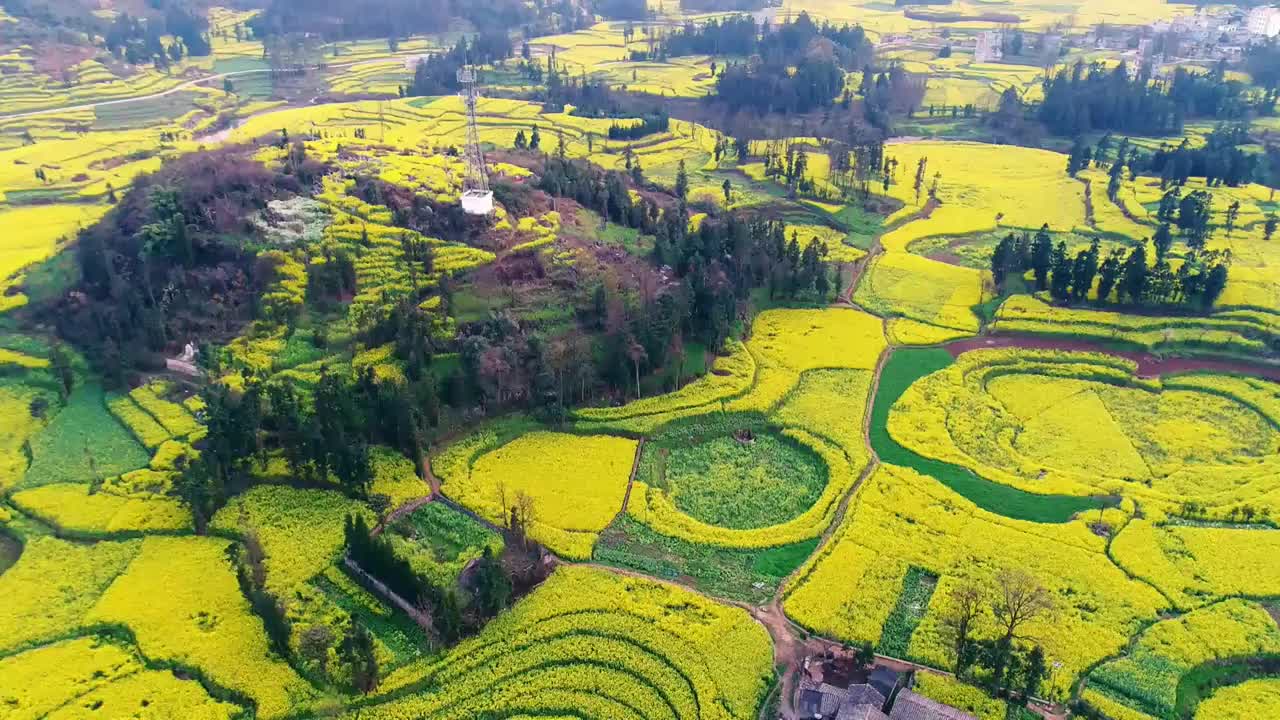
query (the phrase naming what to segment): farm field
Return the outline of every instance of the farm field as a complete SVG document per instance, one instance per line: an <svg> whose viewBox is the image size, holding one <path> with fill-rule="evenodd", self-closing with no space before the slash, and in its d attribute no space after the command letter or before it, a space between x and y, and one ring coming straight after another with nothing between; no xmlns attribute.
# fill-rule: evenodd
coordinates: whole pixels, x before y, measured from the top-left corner
<svg viewBox="0 0 1280 720"><path fill-rule="evenodd" d="M1052 69L1133 59L1147 26L1191 12L1158 0L960 0L944 5L808 0L758 11L777 24L774 55L666 55L666 36L721 14L650 1L646 19L622 20L605 4L520 3L371 34L354 21L281 14L307 26L288 48L246 28L295 0L269 0L261 10L207 9L209 56L125 62L147 39L181 57L175 36L126 27L126 2L91 9L97 33L0 14L0 599L0 717L417 720L801 720L804 693L865 664L902 671L902 688L982 720L1077 717L1117 720L1250 720L1280 715L1280 267L1271 176L1277 124L1257 95L1239 147L1255 181L1164 177L1148 157L1115 180L1103 155L1068 175L1070 137L1040 118ZM466 213L468 106L454 84L457 56L442 61L430 95L408 98L417 60L459 45L486 60L474 123L495 208L483 218ZM719 95L724 76L773 69L777 87L822 86L792 114ZM1214 150L1224 125L1199 108L1167 136L1129 138L1140 153ZM1155 257L1167 191L1208 197L1203 250L1183 227ZM1054 62L1006 50L1005 60L977 63L974 42L992 30L1037 45L1050 32L1068 44ZM1118 291L1134 269L1097 263L1140 250L1176 299L1156 305ZM859 24L876 43L870 54L817 35L796 46L790 18L803 10L814 20ZM1007 236L1030 238L1045 231L1054 275L1037 291L1029 264L995 265ZM1221 257L1228 274L1220 293L1200 306L1189 270ZM1255 91L1243 52L1222 76ZM566 90L529 79L555 61ZM1022 98L1024 116L998 111L1005 89ZM1101 144L1104 130L1085 127L1079 142Z"/></svg>

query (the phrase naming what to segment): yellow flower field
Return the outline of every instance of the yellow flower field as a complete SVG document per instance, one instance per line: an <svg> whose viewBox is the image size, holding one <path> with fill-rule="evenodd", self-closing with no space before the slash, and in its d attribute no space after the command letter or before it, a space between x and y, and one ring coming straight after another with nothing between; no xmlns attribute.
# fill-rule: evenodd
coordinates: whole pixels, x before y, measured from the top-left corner
<svg viewBox="0 0 1280 720"><path fill-rule="evenodd" d="M1179 682L1186 673L1203 664L1216 660L1280 653L1280 629L1263 606L1245 600L1229 600L1187 614L1178 618L1157 623L1142 633L1124 656L1103 664L1090 672L1087 682L1113 699L1138 711L1161 717L1173 715L1177 701Z"/></svg>
<svg viewBox="0 0 1280 720"><path fill-rule="evenodd" d="M1236 596L1265 597L1280 594L1280 578L1275 571L1275 559L1280 551L1280 532L1270 529L1199 527L1179 525L1161 525L1149 519L1133 519L1115 538L1112 548L1113 557L1122 568L1157 587L1180 607L1195 607L1215 598Z"/></svg>
<svg viewBox="0 0 1280 720"><path fill-rule="evenodd" d="M1100 493L1139 497L1165 508L1175 508L1193 499L1214 510L1260 499L1277 488L1280 439L1275 422L1280 413L1273 384L1221 376L1171 377L1167 383L1135 377L1132 365L1111 356L1043 351L978 350L963 354L953 366L915 382L898 400L889 417L889 432L897 441L923 455L967 467L986 478L1032 491L1080 495ZM1201 378L1213 378L1213 388L1203 388Z"/></svg>
<svg viewBox="0 0 1280 720"><path fill-rule="evenodd" d="M310 685L270 652L261 619L252 614L224 554L228 541L214 538L185 538L151 537L142 541L142 550L102 596L87 618L89 622L121 623L133 630L141 653L152 659L198 667L214 682L249 696L257 705L258 716L265 718L279 717L304 706L315 694Z"/></svg>
<svg viewBox="0 0 1280 720"><path fill-rule="evenodd" d="M909 565L927 569L941 578L933 600L940 603L951 583L966 576L980 581L1005 568L1024 568L1051 591L1058 609L1052 618L1032 623L1027 634L1044 647L1049 663L1064 663L1046 691L1061 698L1076 675L1124 646L1130 635L1164 608L1165 600L1147 585L1129 579L1106 557L1104 540L1091 533L1082 521L1055 526L1015 520L983 511L935 481L906 468L884 465L861 487L836 535L796 576L786 590L784 607L791 618L817 632L846 641L877 641ZM936 609L932 604L909 642L911 656L937 667L948 667L953 658L939 626Z"/></svg>
<svg viewBox="0 0 1280 720"><path fill-rule="evenodd" d="M92 225L107 211L107 206L51 204L11 208L0 207L0 302L0 312L25 303L25 296L11 295L7 291L20 271L53 255L59 247L60 242L74 240L79 229ZM3 198L4 181L0 179L0 199Z"/></svg>
<svg viewBox="0 0 1280 720"><path fill-rule="evenodd" d="M481 634L457 646L427 670L426 681L443 691L409 696L362 710L358 716L366 720L469 719L486 712L536 715L575 708L588 716L635 720L745 720L756 717L757 705L773 675L770 635L743 610L717 604L675 586L585 568L562 567L536 591L487 626Z"/></svg>
<svg viewBox="0 0 1280 720"><path fill-rule="evenodd" d="M979 320L971 308L985 300L985 272L947 264L905 252L888 252L873 260L858 286L853 300L868 310L885 316L900 317L942 329L939 333L944 336L948 330L958 334L975 334L979 328Z"/></svg>
<svg viewBox="0 0 1280 720"><path fill-rule="evenodd" d="M140 549L140 541L80 544L49 537L36 537L28 540L18 563L0 575L0 595L7 599L0 606L0 653L7 653L64 636L71 631L86 624L85 617L94 606L99 597L132 560Z"/></svg>
<svg viewBox="0 0 1280 720"><path fill-rule="evenodd" d="M11 499L15 507L32 516L38 518L67 533L97 536L121 533L188 531L192 529L191 512L174 497L127 497L106 492L91 493L88 485L58 483L16 492Z"/></svg>
<svg viewBox="0 0 1280 720"><path fill-rule="evenodd" d="M1280 715L1280 678L1251 680L1219 690L1199 705L1195 716L1195 720L1214 720L1218 718L1254 718L1275 717Z"/></svg>
<svg viewBox="0 0 1280 720"><path fill-rule="evenodd" d="M213 517L212 528L236 535L254 534L265 550L266 588L278 596L287 597L291 591L332 564L341 553L344 541L343 522L348 514L367 512L362 504L336 491L310 490L265 484L233 498Z"/></svg>
<svg viewBox="0 0 1280 720"><path fill-rule="evenodd" d="M497 524L506 526L506 516L522 494L532 500L532 537L568 559L584 559L589 557L596 535L608 525L621 510L638 444L634 440L605 436L583 436L541 431L527 433L475 459L469 467L436 471L441 477L445 494Z"/></svg>
<svg viewBox="0 0 1280 720"><path fill-rule="evenodd" d="M214 700L196 680L181 680L171 672L146 669L134 654L118 645L91 636L64 641L0 659L0 704L12 720L32 720L42 718L65 720L90 717L127 717L146 720L180 717L195 720L229 720L242 712L239 706Z"/></svg>

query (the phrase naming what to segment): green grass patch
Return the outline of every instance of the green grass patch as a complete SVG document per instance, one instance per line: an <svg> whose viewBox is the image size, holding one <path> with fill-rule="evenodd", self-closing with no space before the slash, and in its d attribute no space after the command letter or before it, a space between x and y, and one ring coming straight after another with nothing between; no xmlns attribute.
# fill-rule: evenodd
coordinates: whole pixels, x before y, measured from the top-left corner
<svg viewBox="0 0 1280 720"><path fill-rule="evenodd" d="M367 594L363 597L353 597L343 588L328 578L324 573L313 578L311 583L339 607L357 620L391 652L395 659L394 666L400 666L426 655L429 640L420 627L402 612L391 610L381 605L370 605L379 602L373 596Z"/></svg>
<svg viewBox="0 0 1280 720"><path fill-rule="evenodd" d="M882 372L873 407L870 428L871 444L881 461L910 468L935 478L982 509L1016 519L1047 523L1067 522L1077 513L1102 506L1107 502L1100 498L1041 494L1031 493L985 479L960 466L924 457L904 447L891 437L887 428L890 409L906 389L918 379L949 366L955 361L945 349L937 348L897 349L891 355Z"/></svg>
<svg viewBox="0 0 1280 720"><path fill-rule="evenodd" d="M407 560L415 570L440 587L452 587L467 564L482 556L485 547L496 555L502 551L504 543L501 536L476 520L442 503L431 502L401 518L389 528L386 534L397 554Z"/></svg>
<svg viewBox="0 0 1280 720"><path fill-rule="evenodd" d="M79 282L81 276L79 263L72 252L60 252L47 260L28 268L21 288L28 298L31 305L44 305L65 295L67 291Z"/></svg>
<svg viewBox="0 0 1280 720"><path fill-rule="evenodd" d="M107 409L101 387L94 385L81 385L73 391L65 407L60 410L49 425L31 443L32 461L21 485L26 488L55 483L92 481L95 476L105 478L147 466L151 455Z"/></svg>
<svg viewBox="0 0 1280 720"><path fill-rule="evenodd" d="M801 514L816 502L827 482L827 469L816 453L799 443L768 428L747 428L726 432L724 428L708 427L705 433L691 432L686 427L677 432L661 434L645 446L641 461L640 479L667 492L678 509L699 520L722 527L740 529L766 527L784 522Z"/></svg>
<svg viewBox="0 0 1280 720"><path fill-rule="evenodd" d="M907 658L911 637L924 615L938 582L937 576L921 568L912 566L905 575L902 588L895 606L886 619L877 648L878 652L898 658Z"/></svg>
<svg viewBox="0 0 1280 720"><path fill-rule="evenodd" d="M870 250L876 236L882 233L884 217L878 214L871 212L856 204L850 204L838 211L833 217L848 233L844 240L845 244L865 250Z"/></svg>
<svg viewBox="0 0 1280 720"><path fill-rule="evenodd" d="M781 582L813 553L819 543L818 539L762 550L730 549L694 543L665 536L624 515L602 534L594 549L593 559L600 563L641 572L660 578L685 582L702 592L718 597L759 604L772 598Z"/></svg>
<svg viewBox="0 0 1280 720"><path fill-rule="evenodd" d="M1217 690L1249 680L1265 678L1280 678L1280 655L1264 655L1255 657L1209 662L1196 667L1181 677L1177 689L1177 699L1174 714L1175 718L1193 718L1198 705Z"/></svg>

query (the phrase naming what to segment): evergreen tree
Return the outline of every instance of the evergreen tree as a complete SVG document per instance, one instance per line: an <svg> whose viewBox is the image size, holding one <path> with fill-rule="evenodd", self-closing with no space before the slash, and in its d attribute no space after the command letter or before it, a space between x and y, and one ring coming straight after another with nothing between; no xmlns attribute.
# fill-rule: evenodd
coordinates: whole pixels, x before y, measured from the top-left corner
<svg viewBox="0 0 1280 720"><path fill-rule="evenodd" d="M1162 260L1167 257L1168 253L1172 246L1173 242L1173 236L1168 222L1161 224L1154 235L1153 240L1155 248L1157 260Z"/></svg>
<svg viewBox="0 0 1280 720"><path fill-rule="evenodd" d="M1105 261L1100 265L1097 298L1098 302L1102 304L1109 302L1112 293L1120 277L1124 254L1120 248L1115 248L1108 255Z"/></svg>
<svg viewBox="0 0 1280 720"><path fill-rule="evenodd" d="M1070 288L1073 276L1073 266L1067 255L1065 242L1059 242L1054 249L1052 259L1052 272L1050 288L1050 294L1056 300L1061 302L1070 298L1071 294Z"/></svg>
<svg viewBox="0 0 1280 720"><path fill-rule="evenodd" d="M523 128L517 132L517 133L514 139L514 147L517 149L526 149L528 146L528 139L527 141Z"/></svg>
<svg viewBox="0 0 1280 720"><path fill-rule="evenodd" d="M1267 215L1264 226L1264 239L1269 242L1274 236L1280 221L1275 212L1273 211Z"/></svg>
<svg viewBox="0 0 1280 720"><path fill-rule="evenodd" d="M1121 294L1128 297L1129 302L1137 304L1142 301L1147 288L1148 278L1148 271L1145 246L1140 245L1133 248L1124 263L1122 269L1122 281L1120 287Z"/></svg>
<svg viewBox="0 0 1280 720"><path fill-rule="evenodd" d="M1053 248L1048 226L1046 223L1036 234L1032 247L1032 269L1034 273L1037 292L1047 290L1049 272L1053 264Z"/></svg>
<svg viewBox="0 0 1280 720"><path fill-rule="evenodd" d="M682 158L678 164L674 188L675 195L682 200L686 200L689 184L684 161Z"/></svg>
<svg viewBox="0 0 1280 720"><path fill-rule="evenodd" d="M537 124L532 127L530 138L529 136L528 148L532 150L538 150L540 147L540 134Z"/></svg>

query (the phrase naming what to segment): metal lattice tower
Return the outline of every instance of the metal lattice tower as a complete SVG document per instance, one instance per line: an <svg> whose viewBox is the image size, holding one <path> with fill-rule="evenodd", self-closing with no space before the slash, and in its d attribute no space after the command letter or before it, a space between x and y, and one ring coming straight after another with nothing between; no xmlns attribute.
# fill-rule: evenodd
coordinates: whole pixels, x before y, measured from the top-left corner
<svg viewBox="0 0 1280 720"><path fill-rule="evenodd" d="M479 94L476 87L477 75L472 65L465 65L457 71L457 78L462 87L461 94L467 111L466 145L464 154L465 164L465 174L463 182L462 207L466 213L476 215L489 215L493 209L493 194L489 187L484 157L479 141L476 111Z"/></svg>

